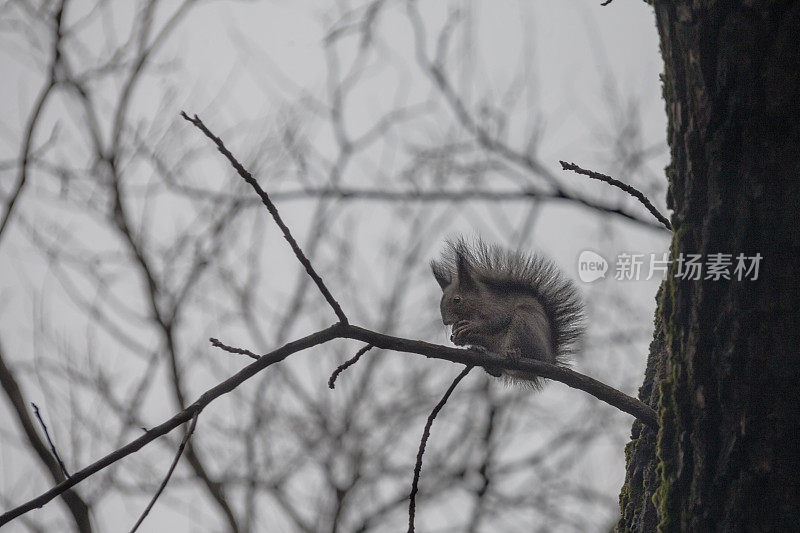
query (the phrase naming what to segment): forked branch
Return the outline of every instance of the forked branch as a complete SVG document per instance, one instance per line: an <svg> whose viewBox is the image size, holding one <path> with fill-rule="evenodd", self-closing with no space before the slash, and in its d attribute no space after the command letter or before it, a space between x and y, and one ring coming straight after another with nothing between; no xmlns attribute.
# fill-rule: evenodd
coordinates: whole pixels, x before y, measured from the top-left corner
<svg viewBox="0 0 800 533"><path fill-rule="evenodd" d="M91 465L75 473L68 479L42 494L0 516L0 526L33 509L41 507L65 491L92 475L140 449L157 438L166 434L187 422L217 398L230 392L267 367L283 360L292 354L338 338L356 339L379 348L420 355L466 365L521 371L561 382L573 388L582 390L622 411L631 414L653 430L658 430L658 421L656 412L646 404L608 385L570 369L536 360L512 360L493 354L438 345L421 341L386 335L350 324L339 323L289 343L259 358L229 378L208 390L188 407L124 446L110 453Z"/></svg>

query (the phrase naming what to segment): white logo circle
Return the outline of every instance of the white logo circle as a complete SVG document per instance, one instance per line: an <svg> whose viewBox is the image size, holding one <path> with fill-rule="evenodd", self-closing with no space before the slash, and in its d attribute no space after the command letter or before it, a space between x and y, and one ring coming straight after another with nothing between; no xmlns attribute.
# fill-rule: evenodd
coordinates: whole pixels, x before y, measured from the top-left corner
<svg viewBox="0 0 800 533"><path fill-rule="evenodd" d="M581 281L589 283L601 278L605 278L605 275L608 269L608 263L605 258L595 252L589 250L585 250L579 254L578 263L578 274Z"/></svg>

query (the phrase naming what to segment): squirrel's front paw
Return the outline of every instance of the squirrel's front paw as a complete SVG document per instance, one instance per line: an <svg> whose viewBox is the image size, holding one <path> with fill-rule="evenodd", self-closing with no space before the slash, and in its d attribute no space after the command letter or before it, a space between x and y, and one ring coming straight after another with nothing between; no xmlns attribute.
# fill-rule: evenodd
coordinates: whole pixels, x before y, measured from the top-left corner
<svg viewBox="0 0 800 533"><path fill-rule="evenodd" d="M456 322L453 326L453 330L450 338L453 343L459 346L467 345L472 343L471 340L474 336L476 325L466 320Z"/></svg>
<svg viewBox="0 0 800 533"><path fill-rule="evenodd" d="M509 359L513 360L517 360L522 357L522 353L520 349L515 347L516 348L507 348L503 350L502 355Z"/></svg>

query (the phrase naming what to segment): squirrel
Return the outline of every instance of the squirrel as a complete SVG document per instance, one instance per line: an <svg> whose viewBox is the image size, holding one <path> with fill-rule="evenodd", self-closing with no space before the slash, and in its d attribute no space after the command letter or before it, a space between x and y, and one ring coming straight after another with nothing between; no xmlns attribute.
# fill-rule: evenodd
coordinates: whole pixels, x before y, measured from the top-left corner
<svg viewBox="0 0 800 533"><path fill-rule="evenodd" d="M458 346L470 346L510 358L531 358L558 365L567 365L570 356L578 351L585 328L584 305L573 282L564 276L553 262L538 253L529 255L485 244L480 238L471 243L461 237L447 242L441 259L431 261L431 269L443 292L440 307L443 325L452 325L451 341ZM522 380L538 390L542 385L542 379L520 371L504 371L507 382ZM491 375L501 376L496 370L486 369Z"/></svg>

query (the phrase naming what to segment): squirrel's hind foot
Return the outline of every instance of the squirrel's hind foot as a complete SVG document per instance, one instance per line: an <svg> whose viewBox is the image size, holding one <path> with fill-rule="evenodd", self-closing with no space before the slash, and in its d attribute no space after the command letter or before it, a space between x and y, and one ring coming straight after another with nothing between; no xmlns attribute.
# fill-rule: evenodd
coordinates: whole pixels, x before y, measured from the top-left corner
<svg viewBox="0 0 800 533"><path fill-rule="evenodd" d="M502 369L491 366L483 366L484 370L490 375L494 377L500 377L504 374ZM489 353L488 349L482 346L476 345L470 347L472 349L478 351L482 353Z"/></svg>

